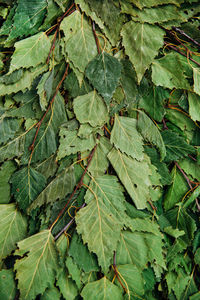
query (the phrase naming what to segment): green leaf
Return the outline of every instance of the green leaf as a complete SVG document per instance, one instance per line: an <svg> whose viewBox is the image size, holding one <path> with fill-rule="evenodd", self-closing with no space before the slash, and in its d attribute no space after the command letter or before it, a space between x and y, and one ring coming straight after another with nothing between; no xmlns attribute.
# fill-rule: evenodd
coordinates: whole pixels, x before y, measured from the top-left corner
<svg viewBox="0 0 200 300"><path fill-rule="evenodd" d="M9 161L5 162L4 162L0 168L0 196L1 194L0 202L1 204L5 204L10 202L10 189L9 180L12 174L16 169L16 168L13 162Z"/></svg>
<svg viewBox="0 0 200 300"><path fill-rule="evenodd" d="M144 109L150 116L153 119L159 122L161 122L163 118L165 113L164 104L164 100L169 98L169 92L160 87L154 87L150 89L149 93L144 95L140 100L139 105L139 107Z"/></svg>
<svg viewBox="0 0 200 300"><path fill-rule="evenodd" d="M43 75L39 82L37 86L37 92L40 98L40 105L42 110L45 110L46 108L52 92L52 88L54 76L53 77L54 73L52 70L52 72L48 72Z"/></svg>
<svg viewBox="0 0 200 300"><path fill-rule="evenodd" d="M162 136L166 149L166 154L165 161L168 162L173 160L177 160L188 155L189 154L195 153L195 151L194 147L188 144L187 143L184 138L180 136L176 133L171 130L166 130L162 132Z"/></svg>
<svg viewBox="0 0 200 300"><path fill-rule="evenodd" d="M157 264L164 268L165 268L165 263L162 251L163 244L162 241L162 236L157 236L153 234L149 233L136 232L122 231L120 237L120 241L116 253L116 263L121 265L132 264L136 266L142 271L146 266L147 262L151 262L156 261Z"/></svg>
<svg viewBox="0 0 200 300"><path fill-rule="evenodd" d="M142 160L144 155L143 156L143 151L142 138L138 132L136 128L137 122L135 119L126 117L119 116L115 113L115 120L111 135L110 141L114 144L114 146L122 152L125 153L133 158L135 158L138 160Z"/></svg>
<svg viewBox="0 0 200 300"><path fill-rule="evenodd" d="M58 151L57 159L59 160L64 157L68 155L77 153L78 152L83 152L89 150L93 150L91 149L95 147L96 141L94 135L91 134L89 137L90 138L82 139L77 135L77 130L73 130L73 131L67 129L63 127L62 127L59 134L60 136L60 145Z"/></svg>
<svg viewBox="0 0 200 300"><path fill-rule="evenodd" d="M81 278L81 271L71 257L68 256L66 260L66 265L70 275L72 278L76 283L77 287L80 289L82 287Z"/></svg>
<svg viewBox="0 0 200 300"><path fill-rule="evenodd" d="M57 143L56 134L58 133L60 125L67 120L66 115L64 104L64 100L62 96L58 93L55 98L54 102L51 107L52 111L49 112L46 117L47 118L46 123L42 123L35 142L34 148L32 153L31 162L36 162L40 160L43 160L47 158L51 155L55 153L57 149ZM30 158L30 154L29 147L32 145L37 128L33 128L26 136L25 146L25 150L22 159L22 164L27 164Z"/></svg>
<svg viewBox="0 0 200 300"><path fill-rule="evenodd" d="M15 299L16 291L16 284L14 278L14 272L10 269L6 270L4 269L0 271L0 298L6 300L11 300Z"/></svg>
<svg viewBox="0 0 200 300"><path fill-rule="evenodd" d="M172 89L174 88L181 89L190 89L190 85L187 79L189 75L190 71L190 66L189 66L186 58L177 53L170 53L159 59L154 60L154 61L152 65L152 80L155 85L160 86L161 86Z"/></svg>
<svg viewBox="0 0 200 300"><path fill-rule="evenodd" d="M102 96L105 100L107 104L109 104L112 96L116 88L120 78L121 72L121 65L119 61L114 57L105 52L103 52L103 53L94 58L88 65L85 73L89 80L93 86Z"/></svg>
<svg viewBox="0 0 200 300"><path fill-rule="evenodd" d="M137 79L135 71L133 67L133 66L129 60L124 59L122 60L121 61L122 69L120 82L127 100L129 102L135 101L138 92L137 89Z"/></svg>
<svg viewBox="0 0 200 300"><path fill-rule="evenodd" d="M133 20L136 21L143 23L147 22L148 23L153 24L157 23L160 24L164 22L169 22L167 21L173 20L180 19L178 20L186 21L186 18L183 18L179 12L179 10L173 5L162 5L164 6L149 8L143 8L142 10L133 8L131 9L130 13L133 17Z"/></svg>
<svg viewBox="0 0 200 300"><path fill-rule="evenodd" d="M76 182L75 179L74 168L72 167L68 167L61 172L51 181L49 183L42 191L41 189L41 193L37 193L37 199L35 196L35 201L30 205L28 209L29 214L31 210L41 206L45 204L49 204L49 203L53 204L57 199L63 199L67 194L71 193L74 187Z"/></svg>
<svg viewBox="0 0 200 300"><path fill-rule="evenodd" d="M79 267L80 268L84 270L84 272L98 271L99 269L96 258L94 254L90 253L86 245L84 244L83 243L80 237L77 233L74 233L71 241L68 253L74 260Z"/></svg>
<svg viewBox="0 0 200 300"><path fill-rule="evenodd" d="M167 4L171 3L176 5L179 6L180 6L181 3L185 1L183 0L128 0L128 2L134 3L138 8L142 9L144 7L152 7L160 5Z"/></svg>
<svg viewBox="0 0 200 300"><path fill-rule="evenodd" d="M0 260L1 260L12 253L11 252L16 248L16 243L25 237L27 232L27 222L25 217L16 209L15 204L11 203L13 204L1 204L0 207L0 216L1 220L0 229Z"/></svg>
<svg viewBox="0 0 200 300"><path fill-rule="evenodd" d="M187 175L191 175L194 180L200 181L200 165L194 161L190 159L192 158L187 158L187 157L179 161L179 164L180 166L184 171Z"/></svg>
<svg viewBox="0 0 200 300"><path fill-rule="evenodd" d="M176 296L176 298L177 300L181 300L182 299L182 295L187 286L190 279L191 279L189 275L187 275L180 267L178 273L174 272L170 272L166 275L166 279L169 291L170 293L172 289L173 290Z"/></svg>
<svg viewBox="0 0 200 300"><path fill-rule="evenodd" d="M105 176L93 178L89 189L86 194L85 199L87 206L79 211L76 216L77 230L82 236L83 241L88 244L89 250L97 254L99 263L105 273L109 266L113 253L116 249L117 244L120 235L120 231L123 226L124 221L121 215L125 209L122 188L117 181L116 177L112 176ZM110 236L112 236L112 243L110 243Z"/></svg>
<svg viewBox="0 0 200 300"><path fill-rule="evenodd" d="M11 31L9 35L9 40L11 40L15 38L24 36L32 35L38 32L38 29L41 24L43 19L46 12L46 0L36 0L24 2L23 0L18 0L18 5L16 9L12 26Z"/></svg>
<svg viewBox="0 0 200 300"><path fill-rule="evenodd" d="M172 183L167 190L166 194L164 198L164 206L165 210L168 210L174 207L177 203L181 202L182 199L188 190L188 185L185 179L182 174L181 175L177 168L176 165L171 172L172 178Z"/></svg>
<svg viewBox="0 0 200 300"><path fill-rule="evenodd" d="M53 285L60 268L58 264L58 256L53 237L49 230L44 230L23 240L18 243L18 248L15 252L15 255L21 256L22 258L16 260L14 267L14 269L16 272L16 277L18 280L18 287L20 291L20 295L22 299L30 300L35 298L38 294L42 294L46 288ZM26 254L26 256L23 255Z"/></svg>
<svg viewBox="0 0 200 300"><path fill-rule="evenodd" d="M189 108L189 113L193 121L200 121L200 111L199 113L200 107L200 96L194 93L189 92L188 94Z"/></svg>
<svg viewBox="0 0 200 300"><path fill-rule="evenodd" d="M81 296L86 300L94 300L92 299L100 300L104 299L105 300L121 300L123 299L122 292L117 286L113 284L105 277L103 277L103 278L97 281L91 282L93 283L88 283L83 289L81 293Z"/></svg>
<svg viewBox="0 0 200 300"><path fill-rule="evenodd" d="M51 300L60 299L60 295L61 296L59 291L56 287L52 286L52 287L46 289L48 290L45 290L44 294L41 296L40 297L41 300Z"/></svg>
<svg viewBox="0 0 200 300"><path fill-rule="evenodd" d="M126 282L127 284L126 289L128 290L127 292L129 295L130 291L134 292L134 294L142 296L143 294L144 296L144 280L142 276L141 271L134 265L130 264L127 264L123 265L117 265L117 270L122 276ZM119 282L118 281L118 286L120 286Z"/></svg>
<svg viewBox="0 0 200 300"><path fill-rule="evenodd" d="M15 134L19 129L21 121L15 118L8 118L3 115L0 119L0 143L6 143L9 139L13 138Z"/></svg>
<svg viewBox="0 0 200 300"><path fill-rule="evenodd" d="M104 29L113 46L116 45L120 37L119 35L124 19L122 15L120 13L119 5L116 1L112 0L104 0L100 2L97 0L86 0L86 3L88 3L93 13L95 13L106 26ZM96 23L99 25L99 22Z"/></svg>
<svg viewBox="0 0 200 300"><path fill-rule="evenodd" d="M97 91L93 91L85 95L77 97L78 98L74 99L73 105L76 116L80 123L89 123L92 127L103 126L108 120L108 111L106 105L96 92Z"/></svg>
<svg viewBox="0 0 200 300"><path fill-rule="evenodd" d="M73 300L78 294L78 290L76 285L74 281L70 278L65 270L63 270L59 276L57 281L57 285L59 288L65 300L66 299Z"/></svg>
<svg viewBox="0 0 200 300"><path fill-rule="evenodd" d="M127 191L131 197L134 203L138 209L143 209L147 207L147 200L150 198L149 193L149 188L151 184L150 179L151 172L147 163L148 162L142 161L138 162L138 161L123 154L120 151L113 148L111 152L107 155L113 167L117 173L121 181L125 187Z"/></svg>
<svg viewBox="0 0 200 300"><path fill-rule="evenodd" d="M12 184L12 192L15 198L18 203L20 208L24 211L26 211L26 209L36 198L39 194L44 188L46 184L46 178L41 174L32 168L30 167L26 167L18 171L13 174L10 181Z"/></svg>
<svg viewBox="0 0 200 300"><path fill-rule="evenodd" d="M152 164L157 168L159 175L160 173L161 178L160 180L162 185L168 185L172 183L172 179L166 164L162 162L160 162L160 158L158 153L155 148L145 147L145 153L150 157Z"/></svg>
<svg viewBox="0 0 200 300"><path fill-rule="evenodd" d="M25 89L30 89L33 81L36 77L47 70L47 65L40 65L40 66L33 68L24 71L23 76L15 83L7 85L3 83L0 83L0 96L8 94L16 93L19 91L25 92L27 90Z"/></svg>
<svg viewBox="0 0 200 300"><path fill-rule="evenodd" d="M65 44L65 50L68 54L68 58L79 71L84 72L87 65L97 54L97 48L95 40L93 35L92 28L88 23L84 17L77 9L73 14L63 20L60 27L63 31L65 36L64 38Z"/></svg>
<svg viewBox="0 0 200 300"><path fill-rule="evenodd" d="M142 24L135 22L131 21L123 25L122 29L121 34L123 38L123 46L124 44L126 54L129 56L130 60L133 64L137 73L138 83L140 82L147 68L148 69L154 58L157 54L159 49L163 44L164 31L158 27L147 24Z"/></svg>
<svg viewBox="0 0 200 300"><path fill-rule="evenodd" d="M45 62L50 50L51 44L50 40L44 32L42 32L35 35L17 42L15 44L15 50L12 56L9 72L10 73L17 69L35 67L44 62Z"/></svg>
<svg viewBox="0 0 200 300"><path fill-rule="evenodd" d="M199 95L200 95L200 87L199 89L200 83L200 73L199 69L195 68L193 68L193 72L194 86L194 92Z"/></svg>
<svg viewBox="0 0 200 300"><path fill-rule="evenodd" d="M151 143L155 145L158 149L160 153L161 160L163 160L165 158L166 154L166 150L165 145L163 141L163 139L158 129L155 125L147 115L141 111L139 112L138 127L138 128L143 137Z"/></svg>
<svg viewBox="0 0 200 300"><path fill-rule="evenodd" d="M109 162L107 156L110 151L112 148L112 146L110 142L107 138L103 137L101 137L99 141L98 145L95 151L91 162L89 166L88 170L92 175L92 176L96 177L104 175L109 166Z"/></svg>

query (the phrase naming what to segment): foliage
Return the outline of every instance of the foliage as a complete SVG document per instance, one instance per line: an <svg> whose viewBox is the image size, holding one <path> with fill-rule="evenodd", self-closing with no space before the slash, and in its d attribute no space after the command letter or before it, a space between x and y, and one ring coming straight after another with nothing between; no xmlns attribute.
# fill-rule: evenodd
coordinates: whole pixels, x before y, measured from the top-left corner
<svg viewBox="0 0 200 300"><path fill-rule="evenodd" d="M0 220L0 299L38 299L45 300L58 299L75 300L106 299L110 300L133 299L199 299L200 251L199 195L200 191L200 78L199 0L52 0L12 1L0 1L0 48Z"/></svg>

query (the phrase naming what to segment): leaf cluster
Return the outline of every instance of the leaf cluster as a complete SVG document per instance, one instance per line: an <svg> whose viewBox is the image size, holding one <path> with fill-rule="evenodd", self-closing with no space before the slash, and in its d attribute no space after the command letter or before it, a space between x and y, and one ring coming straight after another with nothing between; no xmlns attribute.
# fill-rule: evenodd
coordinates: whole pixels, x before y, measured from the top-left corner
<svg viewBox="0 0 200 300"><path fill-rule="evenodd" d="M0 14L0 173L0 299L43 300L59 299L74 300L168 299L172 300L189 299L199 299L200 251L199 196L200 190L200 79L199 0L36 0L30 1L18 0L14 1L1 1Z"/></svg>

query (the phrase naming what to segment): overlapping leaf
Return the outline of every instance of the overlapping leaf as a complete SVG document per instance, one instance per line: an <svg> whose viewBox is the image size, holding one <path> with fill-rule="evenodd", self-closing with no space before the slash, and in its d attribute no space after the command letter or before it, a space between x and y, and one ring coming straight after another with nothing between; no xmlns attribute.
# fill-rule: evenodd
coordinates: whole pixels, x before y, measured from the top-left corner
<svg viewBox="0 0 200 300"><path fill-rule="evenodd" d="M10 204L1 204L0 207L0 214L1 218L0 231L0 260L1 260L12 253L11 252L16 248L16 243L22 239L26 237L27 231L27 220L17 209L14 203Z"/></svg>
<svg viewBox="0 0 200 300"><path fill-rule="evenodd" d="M129 57L135 68L137 74L138 82L139 84L146 70L150 65L158 52L159 48L162 46L163 42L164 31L158 27L147 24L141 24L136 22L130 21L124 25L122 29L121 34L123 38L123 44L125 48L126 53Z"/></svg>
<svg viewBox="0 0 200 300"><path fill-rule="evenodd" d="M48 230L44 230L28 238L23 240L18 243L18 248L15 252L15 254L22 257L16 261L14 268L16 272L16 277L18 280L18 287L20 291L21 297L25 299L33 299L39 294L43 293L48 286L53 285L55 278L59 271L58 256L54 241L50 231ZM25 253L27 253L25 257L23 257Z"/></svg>
<svg viewBox="0 0 200 300"><path fill-rule="evenodd" d="M114 144L117 149L120 149L121 152L125 153L133 158L135 158L138 160L142 160L143 158L143 151L142 138L139 134L137 130L137 122L135 119L126 117L121 117L116 114L115 117L115 122L111 133L111 137L110 141Z"/></svg>

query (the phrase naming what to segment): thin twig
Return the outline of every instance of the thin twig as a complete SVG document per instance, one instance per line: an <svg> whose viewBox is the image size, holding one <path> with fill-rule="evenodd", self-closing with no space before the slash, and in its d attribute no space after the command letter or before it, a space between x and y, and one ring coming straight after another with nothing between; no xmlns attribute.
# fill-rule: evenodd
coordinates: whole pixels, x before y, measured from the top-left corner
<svg viewBox="0 0 200 300"><path fill-rule="evenodd" d="M113 262L113 266L114 272L120 284L125 292L127 292L126 288L125 287L121 281L121 279L119 277L116 265L116 253L114 250Z"/></svg>
<svg viewBox="0 0 200 300"><path fill-rule="evenodd" d="M200 48L200 43L199 43L187 34L182 30L174 26L173 25L172 29L180 34L185 37L192 42L198 47Z"/></svg>
<svg viewBox="0 0 200 300"><path fill-rule="evenodd" d="M61 230L54 238L55 241L68 229L75 220L75 217L73 217L67 225L61 229ZM86 204L84 203L79 209L83 208L83 206L84 208Z"/></svg>
<svg viewBox="0 0 200 300"><path fill-rule="evenodd" d="M179 50L179 49L174 46L173 46L166 42L163 43L168 47L169 47L180 54L185 57L187 57L187 55L183 52ZM190 60L200 67L200 63L199 63L190 57L188 57L189 59Z"/></svg>
<svg viewBox="0 0 200 300"><path fill-rule="evenodd" d="M69 63L66 68L65 72L61 80L58 84L56 88L56 90L53 97L52 96L52 100L51 100L49 105L46 111L41 119L36 125L37 129L32 143L30 147L29 146L29 150L31 150L31 153L29 163L29 165L34 151L35 142L39 132L41 126L43 121L45 118L48 112L51 108L53 103L54 102L58 92L60 88L68 73Z"/></svg>
<svg viewBox="0 0 200 300"><path fill-rule="evenodd" d="M93 20L92 28L96 43L97 47L98 54L100 54L101 53L99 44L99 40L96 33L95 27L95 23Z"/></svg>
<svg viewBox="0 0 200 300"><path fill-rule="evenodd" d="M191 190L192 188L192 186L190 180L183 170L177 162L176 161L174 162L177 167L180 171L186 180Z"/></svg>
<svg viewBox="0 0 200 300"><path fill-rule="evenodd" d="M166 124L164 117L162 120L163 124L163 130L168 130L168 128Z"/></svg>
<svg viewBox="0 0 200 300"><path fill-rule="evenodd" d="M86 173L90 164L96 149L97 145L97 143L91 152L88 159L88 163L87 166L84 171L79 182L76 186L68 200L64 207L63 207L54 221L50 227L50 229L52 229L59 219L63 214L66 208L71 201L78 189L80 189L83 183L83 180Z"/></svg>
<svg viewBox="0 0 200 300"><path fill-rule="evenodd" d="M188 155L193 161L197 162L197 159L192 156L189 154Z"/></svg>

